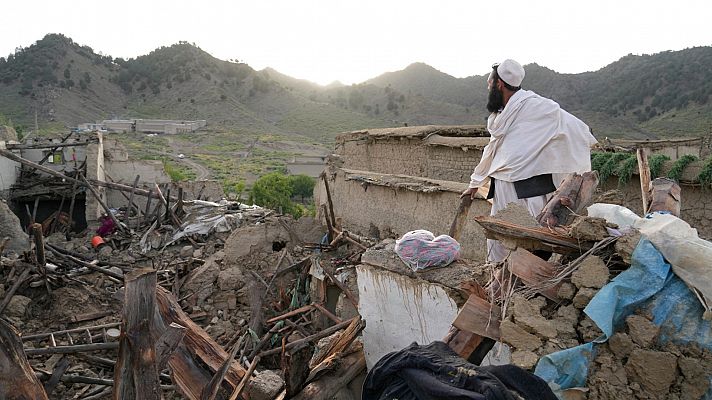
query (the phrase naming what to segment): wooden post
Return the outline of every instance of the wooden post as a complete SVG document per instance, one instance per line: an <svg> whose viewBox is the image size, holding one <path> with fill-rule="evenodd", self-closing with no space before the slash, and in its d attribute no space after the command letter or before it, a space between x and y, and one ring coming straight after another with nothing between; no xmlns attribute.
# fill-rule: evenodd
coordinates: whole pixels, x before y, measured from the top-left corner
<svg viewBox="0 0 712 400"><path fill-rule="evenodd" d="M332 200L327 176L325 172L322 172L321 177L324 183L327 196L327 200L330 214L331 222L332 227L336 228L336 223Z"/></svg>
<svg viewBox="0 0 712 400"><path fill-rule="evenodd" d="M31 267L25 264L23 272L16 279L14 283L10 289L5 292L5 296L0 304L0 316L3 312L8 305L10 301L14 294L17 290L27 279L31 271Z"/></svg>
<svg viewBox="0 0 712 400"><path fill-rule="evenodd" d="M0 399L7 399L18 400L22 399L47 400L48 398L42 385L35 375L33 370L29 363L23 350L22 343L16 330L8 323L0 318Z"/></svg>
<svg viewBox="0 0 712 400"><path fill-rule="evenodd" d="M129 226L129 220L131 211L134 205L133 201L135 193L136 188L138 184L140 177L140 175L136 175L136 177L132 186L129 199L128 202L125 218L126 225ZM138 206L136 210L137 212L137 218L140 213Z"/></svg>
<svg viewBox="0 0 712 400"><path fill-rule="evenodd" d="M76 196L77 189L77 185L73 183L72 188L72 197L70 202L69 213L68 226L68 230L66 234L66 238L68 242L69 241L71 232L72 232L73 226L73 215Z"/></svg>
<svg viewBox="0 0 712 400"><path fill-rule="evenodd" d="M567 225L571 223L576 214L580 214L583 209L589 205L599 181L598 173L595 171L587 172L582 175L576 174L571 174L564 180L537 217L538 222L543 226L548 227Z"/></svg>
<svg viewBox="0 0 712 400"><path fill-rule="evenodd" d="M666 178L655 178L651 184L652 188L651 189L650 202L648 212L663 211L667 211L678 217L679 217L681 210L681 188L674 180Z"/></svg>
<svg viewBox="0 0 712 400"><path fill-rule="evenodd" d="M153 189L150 189L148 193L146 205L144 213L144 218L143 222L148 224L149 219L149 215L152 198L152 193Z"/></svg>
<svg viewBox="0 0 712 400"><path fill-rule="evenodd" d="M152 269L138 269L126 274L125 284L123 317L119 353L116 366L114 370L114 382L113 399L118 400L146 399L161 400L161 392L156 363L156 355L152 332L155 305L156 283L156 271Z"/></svg>
<svg viewBox="0 0 712 400"><path fill-rule="evenodd" d="M648 214L648 209L650 202L649 194L650 190L650 183L651 179L650 170L648 163L648 154L649 152L647 148L638 148L636 154L639 168L639 172L641 192L641 197L643 205L643 215Z"/></svg>

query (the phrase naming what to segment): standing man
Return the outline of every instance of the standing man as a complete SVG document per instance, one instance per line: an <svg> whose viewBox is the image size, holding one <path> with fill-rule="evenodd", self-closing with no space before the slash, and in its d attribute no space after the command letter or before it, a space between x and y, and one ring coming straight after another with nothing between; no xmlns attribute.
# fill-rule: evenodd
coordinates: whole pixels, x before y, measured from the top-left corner
<svg viewBox="0 0 712 400"><path fill-rule="evenodd" d="M491 136L489 144L484 148L481 161L475 168L468 188L462 195L474 198L479 187L489 180L490 188L487 198L493 200L491 216L505 208L510 203L516 203L526 208L532 216L537 216L567 174L590 171L590 147L597 142L587 125L577 118L560 108L558 103L521 88L525 73L524 68L516 61L508 59L493 66L488 81L489 94L487 108L490 113L487 122L487 128ZM507 257L508 251L499 241L487 239L488 260L499 262Z"/></svg>

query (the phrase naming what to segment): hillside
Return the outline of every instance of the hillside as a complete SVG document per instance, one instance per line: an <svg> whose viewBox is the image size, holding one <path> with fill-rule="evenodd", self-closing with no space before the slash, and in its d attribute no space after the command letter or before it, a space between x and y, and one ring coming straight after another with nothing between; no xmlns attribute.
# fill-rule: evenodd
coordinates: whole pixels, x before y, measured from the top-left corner
<svg viewBox="0 0 712 400"><path fill-rule="evenodd" d="M337 132L366 128L401 125L482 123L485 118L486 84L484 75L458 79L422 63L415 63L400 71L386 73L357 85L332 84L326 87L285 75L269 68L257 72L246 64L216 59L196 46L185 42L157 49L146 55L126 60L98 54L88 47L79 45L63 35L52 34L6 58L0 58L0 112L21 127L34 125L35 110L41 126L59 128L85 122L115 117L206 119L211 125L253 134L268 133L291 137L295 140L329 145ZM527 75L523 86L553 99L588 123L597 136L641 138L707 134L712 126L712 68L712 47L700 47L641 56L629 55L597 71L578 74L561 74L537 64L526 65Z"/></svg>

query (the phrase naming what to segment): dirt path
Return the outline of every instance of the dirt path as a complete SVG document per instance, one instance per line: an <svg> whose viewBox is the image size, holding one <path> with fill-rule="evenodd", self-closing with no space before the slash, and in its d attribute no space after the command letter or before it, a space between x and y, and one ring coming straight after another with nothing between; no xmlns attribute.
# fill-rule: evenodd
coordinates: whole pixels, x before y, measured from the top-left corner
<svg viewBox="0 0 712 400"><path fill-rule="evenodd" d="M170 147L173 153L161 152L161 154L172 157L175 161L180 162L185 164L195 171L196 177L194 180L198 181L202 180L206 180L211 178L211 174L210 170L201 164L198 163L189 158L179 158L177 154L184 154L188 149L182 149L177 146L174 141L170 136L167 136L167 140Z"/></svg>

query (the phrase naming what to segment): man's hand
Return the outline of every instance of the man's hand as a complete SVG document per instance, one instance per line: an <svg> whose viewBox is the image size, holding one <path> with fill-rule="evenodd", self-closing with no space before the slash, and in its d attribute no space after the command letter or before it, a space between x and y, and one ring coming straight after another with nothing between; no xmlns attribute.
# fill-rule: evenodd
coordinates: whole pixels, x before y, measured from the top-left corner
<svg viewBox="0 0 712 400"><path fill-rule="evenodd" d="M481 197L482 196L478 194L478 188L469 188L463 192L460 196L460 198L465 198L463 197L469 196L473 200L479 197Z"/></svg>

